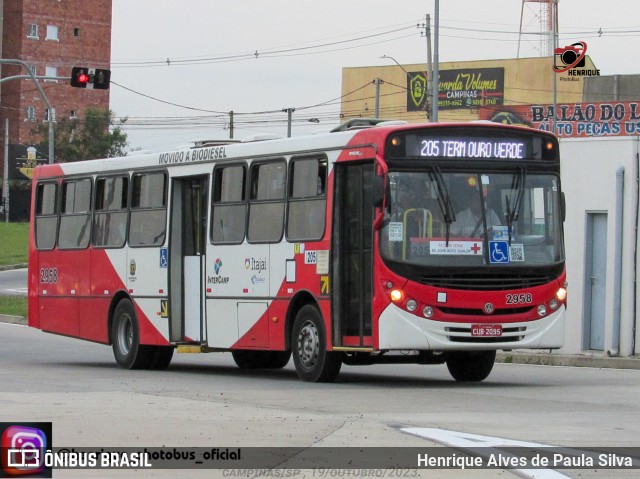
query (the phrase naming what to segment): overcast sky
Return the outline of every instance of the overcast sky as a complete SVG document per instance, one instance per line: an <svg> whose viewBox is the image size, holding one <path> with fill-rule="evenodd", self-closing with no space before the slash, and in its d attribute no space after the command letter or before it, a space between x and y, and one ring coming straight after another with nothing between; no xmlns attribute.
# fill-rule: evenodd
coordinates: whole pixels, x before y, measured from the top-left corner
<svg viewBox="0 0 640 479"><path fill-rule="evenodd" d="M329 128L339 123L342 67L394 64L382 55L392 56L402 64L425 63L427 54L426 42L416 25L424 20L427 13L434 17L434 0L326 0L317 2L297 0L113 0L111 108L118 117L129 117L125 127L131 147L154 151L170 150L193 140L208 138L228 138L228 111L235 110L235 138L265 132L286 135L286 114L280 110L295 107L293 135L305 134ZM637 0L559 0L560 47L584 40L592 59L603 75L640 73L637 60L640 49L640 5ZM522 2L518 0L441 0L440 5L440 62L490 59L515 58L517 53ZM540 4L527 2L524 9L520 57L540 56ZM318 118L320 123L309 123L309 118Z"/></svg>

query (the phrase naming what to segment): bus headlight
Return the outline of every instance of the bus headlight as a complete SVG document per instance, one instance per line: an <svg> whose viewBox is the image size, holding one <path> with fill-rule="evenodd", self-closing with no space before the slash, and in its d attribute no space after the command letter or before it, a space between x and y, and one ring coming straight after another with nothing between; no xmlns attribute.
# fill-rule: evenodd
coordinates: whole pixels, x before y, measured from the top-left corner
<svg viewBox="0 0 640 479"><path fill-rule="evenodd" d="M424 317L427 318L431 318L433 315L434 311L432 307L430 306L425 306L422 311Z"/></svg>
<svg viewBox="0 0 640 479"><path fill-rule="evenodd" d="M403 297L403 294L401 290L397 289L393 289L390 293L390 297L391 301L396 302L396 303L401 301Z"/></svg>
<svg viewBox="0 0 640 479"><path fill-rule="evenodd" d="M542 317L546 316L547 312L547 309L545 305L543 304L541 305L539 305L537 309L537 312L540 317Z"/></svg>
<svg viewBox="0 0 640 479"><path fill-rule="evenodd" d="M562 302L566 300L567 295L567 291L566 288L562 287L557 291L556 296L556 298L560 301Z"/></svg>
<svg viewBox="0 0 640 479"><path fill-rule="evenodd" d="M549 306L551 310L557 310L561 304L559 300L555 298L554 298L549 302Z"/></svg>

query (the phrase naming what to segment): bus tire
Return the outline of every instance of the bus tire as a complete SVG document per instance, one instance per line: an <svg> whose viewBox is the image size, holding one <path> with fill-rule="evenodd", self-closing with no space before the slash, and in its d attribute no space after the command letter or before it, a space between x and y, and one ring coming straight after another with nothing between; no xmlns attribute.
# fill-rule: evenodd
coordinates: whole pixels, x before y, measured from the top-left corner
<svg viewBox="0 0 640 479"><path fill-rule="evenodd" d="M128 299L123 299L117 304L114 314L112 325L112 347L116 361L121 368L126 369L143 369L147 368L152 358L150 347L140 345L139 337L139 329L134 307L132 302Z"/></svg>
<svg viewBox="0 0 640 479"><path fill-rule="evenodd" d="M324 325L320 313L314 305L305 305L299 311L294 322L291 342L295 368L299 378L311 382L333 382L338 375L342 364L342 353L327 351L326 347L327 343Z"/></svg>
<svg viewBox="0 0 640 479"><path fill-rule="evenodd" d="M237 366L241 369L280 369L287 365L290 359L291 353L290 351L260 351L234 350L232 353L233 358Z"/></svg>
<svg viewBox="0 0 640 479"><path fill-rule="evenodd" d="M477 382L482 381L488 377L491 372L495 362L496 351L466 351L462 352L454 352L449 354L446 360L447 367L451 375L456 381L465 382Z"/></svg>
<svg viewBox="0 0 640 479"><path fill-rule="evenodd" d="M171 362L174 352L174 348L171 346L152 346L151 349L150 360L147 369L152 370L163 370L167 369Z"/></svg>

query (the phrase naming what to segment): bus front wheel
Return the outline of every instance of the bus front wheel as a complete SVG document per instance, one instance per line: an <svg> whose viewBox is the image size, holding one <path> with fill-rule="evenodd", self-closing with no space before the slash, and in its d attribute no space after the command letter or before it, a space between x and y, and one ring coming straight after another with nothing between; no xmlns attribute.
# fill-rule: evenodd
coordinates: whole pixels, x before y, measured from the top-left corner
<svg viewBox="0 0 640 479"><path fill-rule="evenodd" d="M342 357L340 353L327 351L326 347L327 343L325 330L320 313L314 305L306 305L299 310L294 323L291 343L293 352L294 363L298 376L305 381L314 382L332 382L338 376L342 363Z"/></svg>
<svg viewBox="0 0 640 479"><path fill-rule="evenodd" d="M116 361L121 368L126 369L144 369L148 367L153 357L153 352L148 347L140 345L138 323L132 302L128 299L123 299L118 304L115 309L112 327L112 347Z"/></svg>
<svg viewBox="0 0 640 479"><path fill-rule="evenodd" d="M456 381L465 382L477 382L482 381L488 377L491 372L494 365L496 355L496 351L466 351L450 353L446 360L447 367L451 375Z"/></svg>

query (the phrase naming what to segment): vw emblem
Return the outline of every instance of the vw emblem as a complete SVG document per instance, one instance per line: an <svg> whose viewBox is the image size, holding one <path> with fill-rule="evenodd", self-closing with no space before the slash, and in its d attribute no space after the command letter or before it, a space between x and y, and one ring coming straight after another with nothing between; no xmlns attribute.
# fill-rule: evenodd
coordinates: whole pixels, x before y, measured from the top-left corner
<svg viewBox="0 0 640 479"><path fill-rule="evenodd" d="M490 314L494 312L494 305L491 303L486 303L483 309L486 314Z"/></svg>

